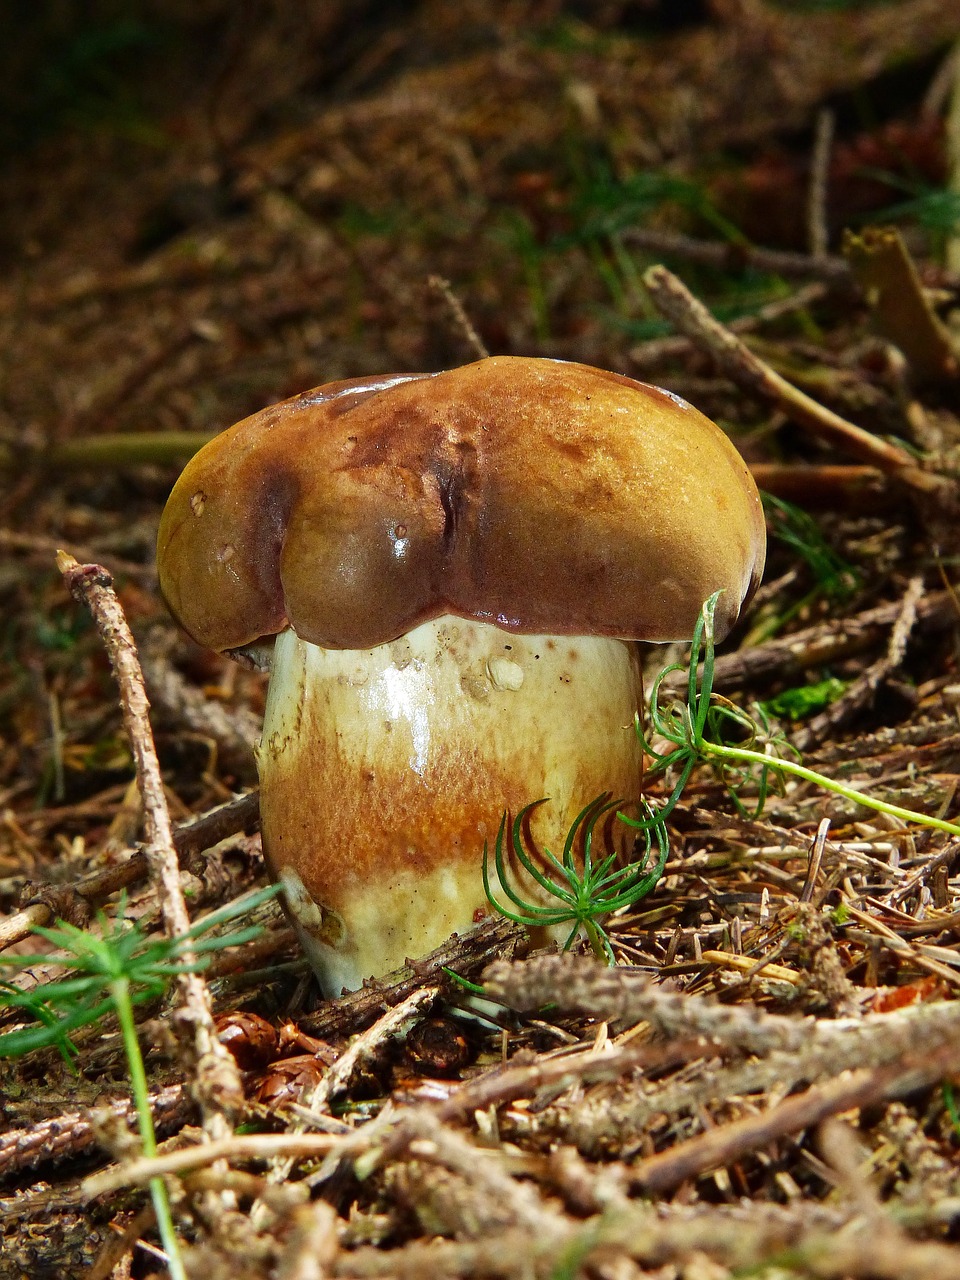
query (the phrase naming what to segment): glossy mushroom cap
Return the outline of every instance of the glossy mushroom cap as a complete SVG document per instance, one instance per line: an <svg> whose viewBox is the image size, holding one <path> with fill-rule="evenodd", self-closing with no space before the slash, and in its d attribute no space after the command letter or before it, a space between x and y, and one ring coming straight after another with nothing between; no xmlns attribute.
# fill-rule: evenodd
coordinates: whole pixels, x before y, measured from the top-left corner
<svg viewBox="0 0 960 1280"><path fill-rule="evenodd" d="M239 649L292 625L300 637L324 648L367 649L394 640L425 621L447 614L487 622L511 632L665 641L689 637L704 599L723 588L716 618L718 638L727 633L761 576L766 542L758 492L745 464L725 435L691 405L663 390L584 365L532 358L495 357L442 373L373 378L330 384L257 413L215 438L188 464L169 498L159 529L158 562L161 588L175 617L199 643L220 651Z"/></svg>

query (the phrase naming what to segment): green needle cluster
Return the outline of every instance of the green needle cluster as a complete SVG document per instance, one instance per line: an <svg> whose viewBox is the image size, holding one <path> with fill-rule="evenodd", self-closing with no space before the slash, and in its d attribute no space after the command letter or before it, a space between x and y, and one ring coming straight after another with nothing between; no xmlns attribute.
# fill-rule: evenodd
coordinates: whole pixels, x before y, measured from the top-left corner
<svg viewBox="0 0 960 1280"><path fill-rule="evenodd" d="M622 803L602 794L585 807L570 826L560 859L544 848L541 863L524 848L523 827L528 814L545 800L526 805L516 816L509 831L512 856L548 896L547 904L532 903L511 886L505 858L506 814L502 818L495 844L494 861L500 888L516 910L499 903L491 885L488 850L485 844L483 858L483 883L487 897L496 910L509 919L529 927L572 926L563 948L567 951L582 929L599 959L614 964L613 950L600 918L631 905L649 893L659 880L668 855L668 837L663 821L644 803L647 821L639 825L644 834L646 847L641 859L619 867L614 853L595 863L593 857L593 835L598 820ZM649 861L654 837L657 843L657 857L651 867ZM582 858L574 851L582 844Z"/></svg>
<svg viewBox="0 0 960 1280"><path fill-rule="evenodd" d="M124 997L133 1006L163 995L171 979L184 972L206 969L214 952L252 940L262 931L254 925L225 934L211 935L213 931L256 908L278 891L274 886L239 899L199 921L188 933L176 938L149 939L139 924L124 918L125 903L121 900L115 920L99 914L99 935L61 921L56 928L35 927L34 932L64 954L62 958L48 954L0 956L0 966L10 971L38 964L60 963L71 972L69 976L26 992L6 982L0 983L0 1008L19 1008L36 1019L36 1023L0 1035L0 1057L17 1057L36 1050L56 1046L69 1065L78 1053L69 1036L75 1031L117 1010L115 992L122 986L128 994ZM182 959L187 954L193 956L188 964Z"/></svg>
<svg viewBox="0 0 960 1280"><path fill-rule="evenodd" d="M188 971L198 971L208 966L213 952L250 941L262 931L258 925L211 936L212 931L253 910L278 892L274 886L245 896L204 918L183 936L150 940L138 923L125 920L125 900L121 896L116 919L110 921L102 912L98 917L99 935L61 921L56 928L36 927L35 932L65 954L61 957L44 954L0 958L0 964L10 970L37 964L59 963L72 972L66 979L47 983L33 990L23 990L8 982L0 982L0 1008L16 1008L33 1017L37 1022L0 1035L0 1057L16 1057L38 1049L56 1047L70 1068L78 1054L70 1034L112 1012L117 1016L127 1062L143 1155L152 1158L157 1150L144 1061L137 1036L134 1006L162 995L173 977ZM172 1280L187 1280L164 1181L157 1177L150 1179L150 1193Z"/></svg>

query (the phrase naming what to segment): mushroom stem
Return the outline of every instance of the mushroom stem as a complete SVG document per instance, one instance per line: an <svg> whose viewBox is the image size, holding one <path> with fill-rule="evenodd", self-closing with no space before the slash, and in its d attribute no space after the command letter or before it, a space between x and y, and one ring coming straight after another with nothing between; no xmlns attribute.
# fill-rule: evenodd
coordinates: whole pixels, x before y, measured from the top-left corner
<svg viewBox="0 0 960 1280"><path fill-rule="evenodd" d="M641 698L635 645L604 637L515 635L485 623L444 615L389 643L364 651L320 648L288 629L277 637L259 756L264 847L308 956L327 995L358 987L365 977L380 975L439 945L451 932L467 930L491 909L481 884L483 844L493 845L501 816L548 797L530 816L530 848L559 853L571 823L584 805L604 791L629 803L639 797L642 760L633 720ZM608 851L628 849L632 841L622 825L611 822L594 836ZM516 879L535 902L542 893L521 872Z"/></svg>

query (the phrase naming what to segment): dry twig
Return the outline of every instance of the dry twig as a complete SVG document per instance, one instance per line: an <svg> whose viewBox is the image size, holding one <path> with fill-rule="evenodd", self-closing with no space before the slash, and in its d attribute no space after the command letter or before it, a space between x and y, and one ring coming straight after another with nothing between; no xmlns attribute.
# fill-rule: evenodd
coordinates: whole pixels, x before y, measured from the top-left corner
<svg viewBox="0 0 960 1280"><path fill-rule="evenodd" d="M347 1088L354 1073L364 1062L373 1058L384 1043L392 1039L407 1022L425 1012L438 998L440 987L427 985L411 993L399 1003L386 1011L372 1026L356 1037L333 1065L329 1068L300 1111L305 1118L309 1112L327 1112L332 1098Z"/></svg>
<svg viewBox="0 0 960 1280"><path fill-rule="evenodd" d="M908 641L917 621L917 611L924 592L923 577L917 576L912 578L902 599L898 616L892 628L886 653L863 671L837 699L793 734L792 742L799 751L805 752L829 737L835 736L861 712L872 704L880 687L903 663Z"/></svg>
<svg viewBox="0 0 960 1280"><path fill-rule="evenodd" d="M849 290L854 283L849 264L841 257L814 257L807 254L768 249L764 247L699 239L654 228L626 228L622 233L624 242L651 253L667 255L730 272L750 267L789 279L795 278L820 280L832 286Z"/></svg>
<svg viewBox="0 0 960 1280"><path fill-rule="evenodd" d="M143 1159L112 1167L89 1177L83 1184L84 1195L88 1198L114 1193L124 1187L147 1185L154 1176L170 1174L181 1174L225 1160L266 1160L291 1156L310 1158L325 1156L343 1140L329 1134L299 1134L281 1133L236 1135L163 1154L151 1159Z"/></svg>
<svg viewBox="0 0 960 1280"><path fill-rule="evenodd" d="M882 335L902 351L913 374L918 381L941 382L954 380L960 371L960 362L949 333L934 312L921 286L915 265L898 230L890 227L868 227L859 235L847 230L843 243L843 252L874 313L876 323Z"/></svg>
<svg viewBox="0 0 960 1280"><path fill-rule="evenodd" d="M97 1128L89 1111L71 1110L23 1129L11 1129L0 1135L0 1178L5 1178L16 1172L48 1163L69 1160L85 1155L97 1146ZM194 1105L183 1087L179 1084L166 1086L150 1094L150 1105L157 1130L173 1130L185 1123L194 1112ZM121 1099L107 1104L119 1121L126 1125L136 1116L132 1101Z"/></svg>
<svg viewBox="0 0 960 1280"><path fill-rule="evenodd" d="M937 479L919 471L913 458L905 450L882 440L829 410L794 387L755 355L727 328L715 319L701 302L690 293L678 278L662 266L654 266L644 273L643 279L658 310L677 327L711 355L722 370L740 386L773 402L789 416L803 425L814 435L864 463L896 476L918 490L929 493L938 487Z"/></svg>
<svg viewBox="0 0 960 1280"><path fill-rule="evenodd" d="M450 310L456 324L476 358L486 359L490 354L471 321L460 299L454 291L449 280L439 275L431 275L428 279L428 284L442 296Z"/></svg>
<svg viewBox="0 0 960 1280"><path fill-rule="evenodd" d="M895 601L769 640L753 647L719 655L715 663L714 687L728 693L777 679L789 680L809 669L836 662L869 649L895 625L902 612L902 601ZM918 634L926 636L954 628L960 623L956 601L951 591L927 592L917 603L914 626ZM675 678L665 683L667 688L678 688L683 681Z"/></svg>
<svg viewBox="0 0 960 1280"><path fill-rule="evenodd" d="M149 718L149 708L135 645L109 574L100 565L80 565L70 554L60 552L57 564L71 593L90 610L107 651L119 688L124 721L131 743L144 812L145 856L151 880L157 890L166 929L171 937L183 936L190 930L190 920L180 883L179 869L167 805ZM192 1035L194 1060L191 1073L197 1098L212 1137L223 1137L229 1129L224 1112L237 1108L243 1096L235 1061L217 1038L207 986L201 974L187 971L178 977L186 1023Z"/></svg>
<svg viewBox="0 0 960 1280"><path fill-rule="evenodd" d="M305 1015L300 1022L301 1028L312 1035L326 1040L339 1038L358 1032L381 1016L384 1010L408 998L426 985L432 985L445 977L444 970L449 968L461 977L470 979L495 958L522 955L529 941L526 929L498 915L491 915L463 935L454 934L436 950L396 972L370 982L360 989L322 1003L315 1012ZM457 991L451 982L450 995Z"/></svg>
<svg viewBox="0 0 960 1280"><path fill-rule="evenodd" d="M813 150L811 158L811 175L808 189L807 218L808 243L812 257L817 261L826 257L829 245L829 224L827 215L829 166L835 125L835 113L828 108L822 108L817 115Z"/></svg>
<svg viewBox="0 0 960 1280"><path fill-rule="evenodd" d="M26 894L43 894L42 901L30 902L23 909L0 923L0 951L25 939L36 925L49 925L57 916L80 924L88 917L90 907L111 894L146 879L150 873L146 852L132 852L126 859L107 869L94 872L70 886L28 886ZM233 799L175 828L172 833L173 847L179 856L203 850L238 832L255 829L259 821L259 793L254 791Z"/></svg>
<svg viewBox="0 0 960 1280"><path fill-rule="evenodd" d="M882 1099L918 1087L915 1071L904 1071L899 1064L870 1070L856 1070L814 1086L758 1114L708 1129L700 1135L640 1161L631 1167L631 1180L636 1187L649 1192L665 1192L691 1178L728 1165L745 1155L764 1147L780 1137L798 1133L828 1117L876 1103ZM949 1068L952 1049L944 1049L925 1074L928 1080L935 1080Z"/></svg>
<svg viewBox="0 0 960 1280"><path fill-rule="evenodd" d="M536 1127L574 1142L585 1154L633 1148L654 1116L693 1111L717 1098L745 1095L766 1089L788 1090L803 1079L813 1084L859 1068L890 1073L889 1093L937 1080L946 1072L960 1032L960 1001L923 1004L865 1017L825 1020L769 1014L752 1005L726 1005L691 994L665 990L646 974L626 969L600 969L595 963L570 957L540 957L521 965L493 964L485 975L485 991L512 1007L527 1010L551 1004L629 1025L645 1020L662 1037L696 1042L699 1037L728 1054L757 1055L742 1062L734 1061L692 1081L667 1079L642 1091L613 1097L602 1093L584 1098L575 1109L557 1107L536 1117Z"/></svg>

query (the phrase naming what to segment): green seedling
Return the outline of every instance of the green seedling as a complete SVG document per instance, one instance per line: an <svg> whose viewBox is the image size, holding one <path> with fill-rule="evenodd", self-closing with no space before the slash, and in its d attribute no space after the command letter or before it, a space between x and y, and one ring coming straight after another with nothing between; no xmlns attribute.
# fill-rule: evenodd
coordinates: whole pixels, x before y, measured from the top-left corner
<svg viewBox="0 0 960 1280"><path fill-rule="evenodd" d="M882 812L912 824L941 830L952 836L960 837L960 825L895 805L805 767L782 733L773 732L761 707L755 718L713 690L714 670L714 615L719 592L706 601L694 630L691 655L687 672L687 700L661 705L663 683L670 674L685 669L682 664L673 664L660 672L651 691L649 717L654 735L669 744L668 750L658 750L649 740L638 718L637 728L644 750L653 761L652 772L679 771L670 796L654 817L662 822L674 809L696 764L707 763L718 772L740 812L747 812L740 798L741 787L750 780L757 785L758 797L751 814L758 816L763 810L771 785L781 785L787 776L799 778L875 811ZM651 820L639 821L620 815L629 824L648 830Z"/></svg>
<svg viewBox="0 0 960 1280"><path fill-rule="evenodd" d="M505 209L493 232L506 246L510 254L515 257L521 269L535 333L538 341L547 342L551 336L550 301L546 270L547 250L540 244L534 227L528 217L520 211L511 208Z"/></svg>
<svg viewBox="0 0 960 1280"><path fill-rule="evenodd" d="M928 232L939 255L944 253L948 242L955 236L960 222L960 192L931 186L927 183L903 178L898 175L880 170L867 169L866 175L881 182L886 182L892 189L904 192L907 198L873 214L870 220L876 223L904 219L911 220Z"/></svg>
<svg viewBox="0 0 960 1280"><path fill-rule="evenodd" d="M274 886L245 896L202 919L186 935L150 941L138 923L125 920L123 898L114 921L99 913L99 936L62 921L54 928L36 927L35 932L64 954L62 958L44 954L0 958L0 965L12 971L34 964L60 963L72 973L66 978L26 992L8 983L0 983L0 1008L16 1008L35 1017L38 1025L23 1027L0 1035L0 1057L17 1057L42 1048L56 1047L71 1070L78 1052L70 1034L112 1013L117 1017L128 1067L143 1154L150 1159L157 1149L144 1062L137 1036L134 1006L162 995L175 975L208 967L213 952L250 941L262 931L255 925L212 937L211 932L259 906L278 891ZM149 1182L159 1232L173 1280L186 1280L165 1185L159 1176Z"/></svg>
<svg viewBox="0 0 960 1280"><path fill-rule="evenodd" d="M568 950L582 929L597 957L611 964L615 963L611 944L600 918L637 902L654 888L662 874L669 848L666 828L660 816L644 805L648 817L643 824L635 823L645 834L646 848L640 860L619 867L614 853L595 863L593 859L593 834L597 821L620 804L602 795L585 807L573 822L566 837L561 860L545 848L542 852L547 871L524 849L523 828L527 815L545 800L536 801L520 810L510 828L510 849L523 870L549 895L546 904L532 903L511 886L506 865L505 850L508 816L503 815L495 843L494 860L500 888L516 910L500 903L491 886L487 845L483 855L483 885L491 905L507 918L528 927L571 927L563 949ZM654 865L648 866L654 837L658 845ZM579 867L575 849L579 839L583 849Z"/></svg>
<svg viewBox="0 0 960 1280"><path fill-rule="evenodd" d="M694 216L732 243L744 243L743 235L715 206L703 186L665 171L646 169L624 176L615 175L608 163L587 157L575 174L571 199L572 231L554 238L551 248L562 251L573 245L605 240L618 232L643 223L666 206L681 210L686 214Z"/></svg>

